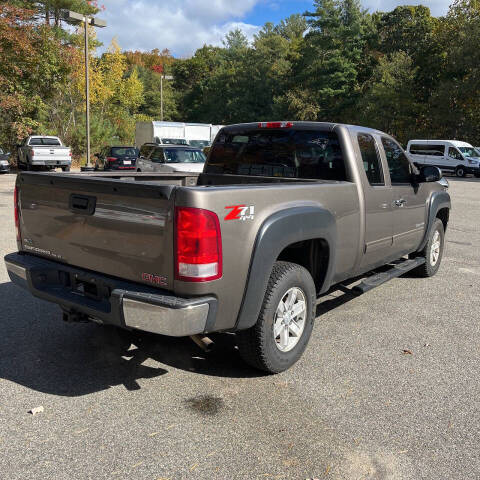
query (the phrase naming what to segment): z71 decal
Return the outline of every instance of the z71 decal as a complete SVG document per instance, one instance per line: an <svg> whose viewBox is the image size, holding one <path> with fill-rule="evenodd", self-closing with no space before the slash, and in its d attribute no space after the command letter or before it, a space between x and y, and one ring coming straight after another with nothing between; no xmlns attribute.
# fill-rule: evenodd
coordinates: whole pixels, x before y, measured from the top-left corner
<svg viewBox="0 0 480 480"><path fill-rule="evenodd" d="M231 210L225 218L226 221L231 220L244 220L242 221L250 220L254 220L255 208L254 206L239 205L234 206L228 206L224 208Z"/></svg>

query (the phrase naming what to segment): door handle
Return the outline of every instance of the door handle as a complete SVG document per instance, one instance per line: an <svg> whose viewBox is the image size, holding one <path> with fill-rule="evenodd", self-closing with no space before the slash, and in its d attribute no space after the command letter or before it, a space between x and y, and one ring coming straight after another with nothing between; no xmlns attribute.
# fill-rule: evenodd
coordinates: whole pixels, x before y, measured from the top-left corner
<svg viewBox="0 0 480 480"><path fill-rule="evenodd" d="M394 205L398 207L403 207L407 202L406 200L402 198L403 199L399 199L394 201Z"/></svg>
<svg viewBox="0 0 480 480"><path fill-rule="evenodd" d="M96 197L80 195L75 194L71 194L69 202L69 209L74 213L85 215L93 215L95 211L96 205Z"/></svg>

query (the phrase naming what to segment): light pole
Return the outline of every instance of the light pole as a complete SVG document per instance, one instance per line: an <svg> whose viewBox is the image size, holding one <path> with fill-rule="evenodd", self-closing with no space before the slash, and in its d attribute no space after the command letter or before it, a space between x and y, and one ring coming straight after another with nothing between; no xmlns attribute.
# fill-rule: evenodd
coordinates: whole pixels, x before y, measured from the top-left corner
<svg viewBox="0 0 480 480"><path fill-rule="evenodd" d="M169 75L164 75L162 72L161 79L161 121L165 120L164 119L164 108L163 89L163 80L173 80L173 76Z"/></svg>
<svg viewBox="0 0 480 480"><path fill-rule="evenodd" d="M89 57L88 34L88 26L92 25L96 27L102 28L107 26L105 21L94 17L88 16L71 11L64 11L64 20L69 23L78 24L84 23L84 39L85 61L85 86L86 108L86 134L87 166L81 170L88 171L93 169L90 162L90 104L89 100L90 96L89 85Z"/></svg>

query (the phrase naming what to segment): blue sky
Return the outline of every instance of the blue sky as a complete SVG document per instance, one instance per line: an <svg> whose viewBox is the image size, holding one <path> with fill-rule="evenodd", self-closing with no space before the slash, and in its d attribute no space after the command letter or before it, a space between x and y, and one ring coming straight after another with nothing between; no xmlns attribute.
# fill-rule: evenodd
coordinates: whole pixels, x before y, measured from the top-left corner
<svg viewBox="0 0 480 480"><path fill-rule="evenodd" d="M99 38L107 47L114 36L124 50L146 50L168 48L175 56L186 57L205 44L221 45L222 38L232 29L239 28L250 38L268 21L276 23L294 13L302 13L313 8L313 0L103 0L106 10L97 16L107 20L108 26L98 31ZM371 11L379 10L388 11L398 5L422 3L430 8L433 15L445 15L452 0L409 1L383 0L362 0L363 6Z"/></svg>

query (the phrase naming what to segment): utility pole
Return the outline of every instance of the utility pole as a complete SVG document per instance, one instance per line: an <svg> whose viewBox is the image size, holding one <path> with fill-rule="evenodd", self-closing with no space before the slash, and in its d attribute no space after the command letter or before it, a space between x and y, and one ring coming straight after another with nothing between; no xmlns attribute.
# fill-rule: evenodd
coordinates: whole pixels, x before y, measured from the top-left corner
<svg viewBox="0 0 480 480"><path fill-rule="evenodd" d="M164 75L162 72L161 77L161 121L165 120L164 119L164 104L163 85L163 80L173 80L173 76L169 75Z"/></svg>
<svg viewBox="0 0 480 480"><path fill-rule="evenodd" d="M101 28L106 27L106 21L93 17L87 16L71 11L63 11L63 19L68 23L79 25L83 23L84 27L84 39L85 61L85 80L86 114L86 145L87 163L86 167L82 167L82 171L91 171L93 168L90 162L90 100L89 77L89 63L88 26L90 25Z"/></svg>
<svg viewBox="0 0 480 480"><path fill-rule="evenodd" d="M85 59L85 87L86 109L86 146L87 162L86 166L91 168L90 159L90 100L89 77L89 54L88 35L88 31L89 19L85 17L84 27Z"/></svg>

